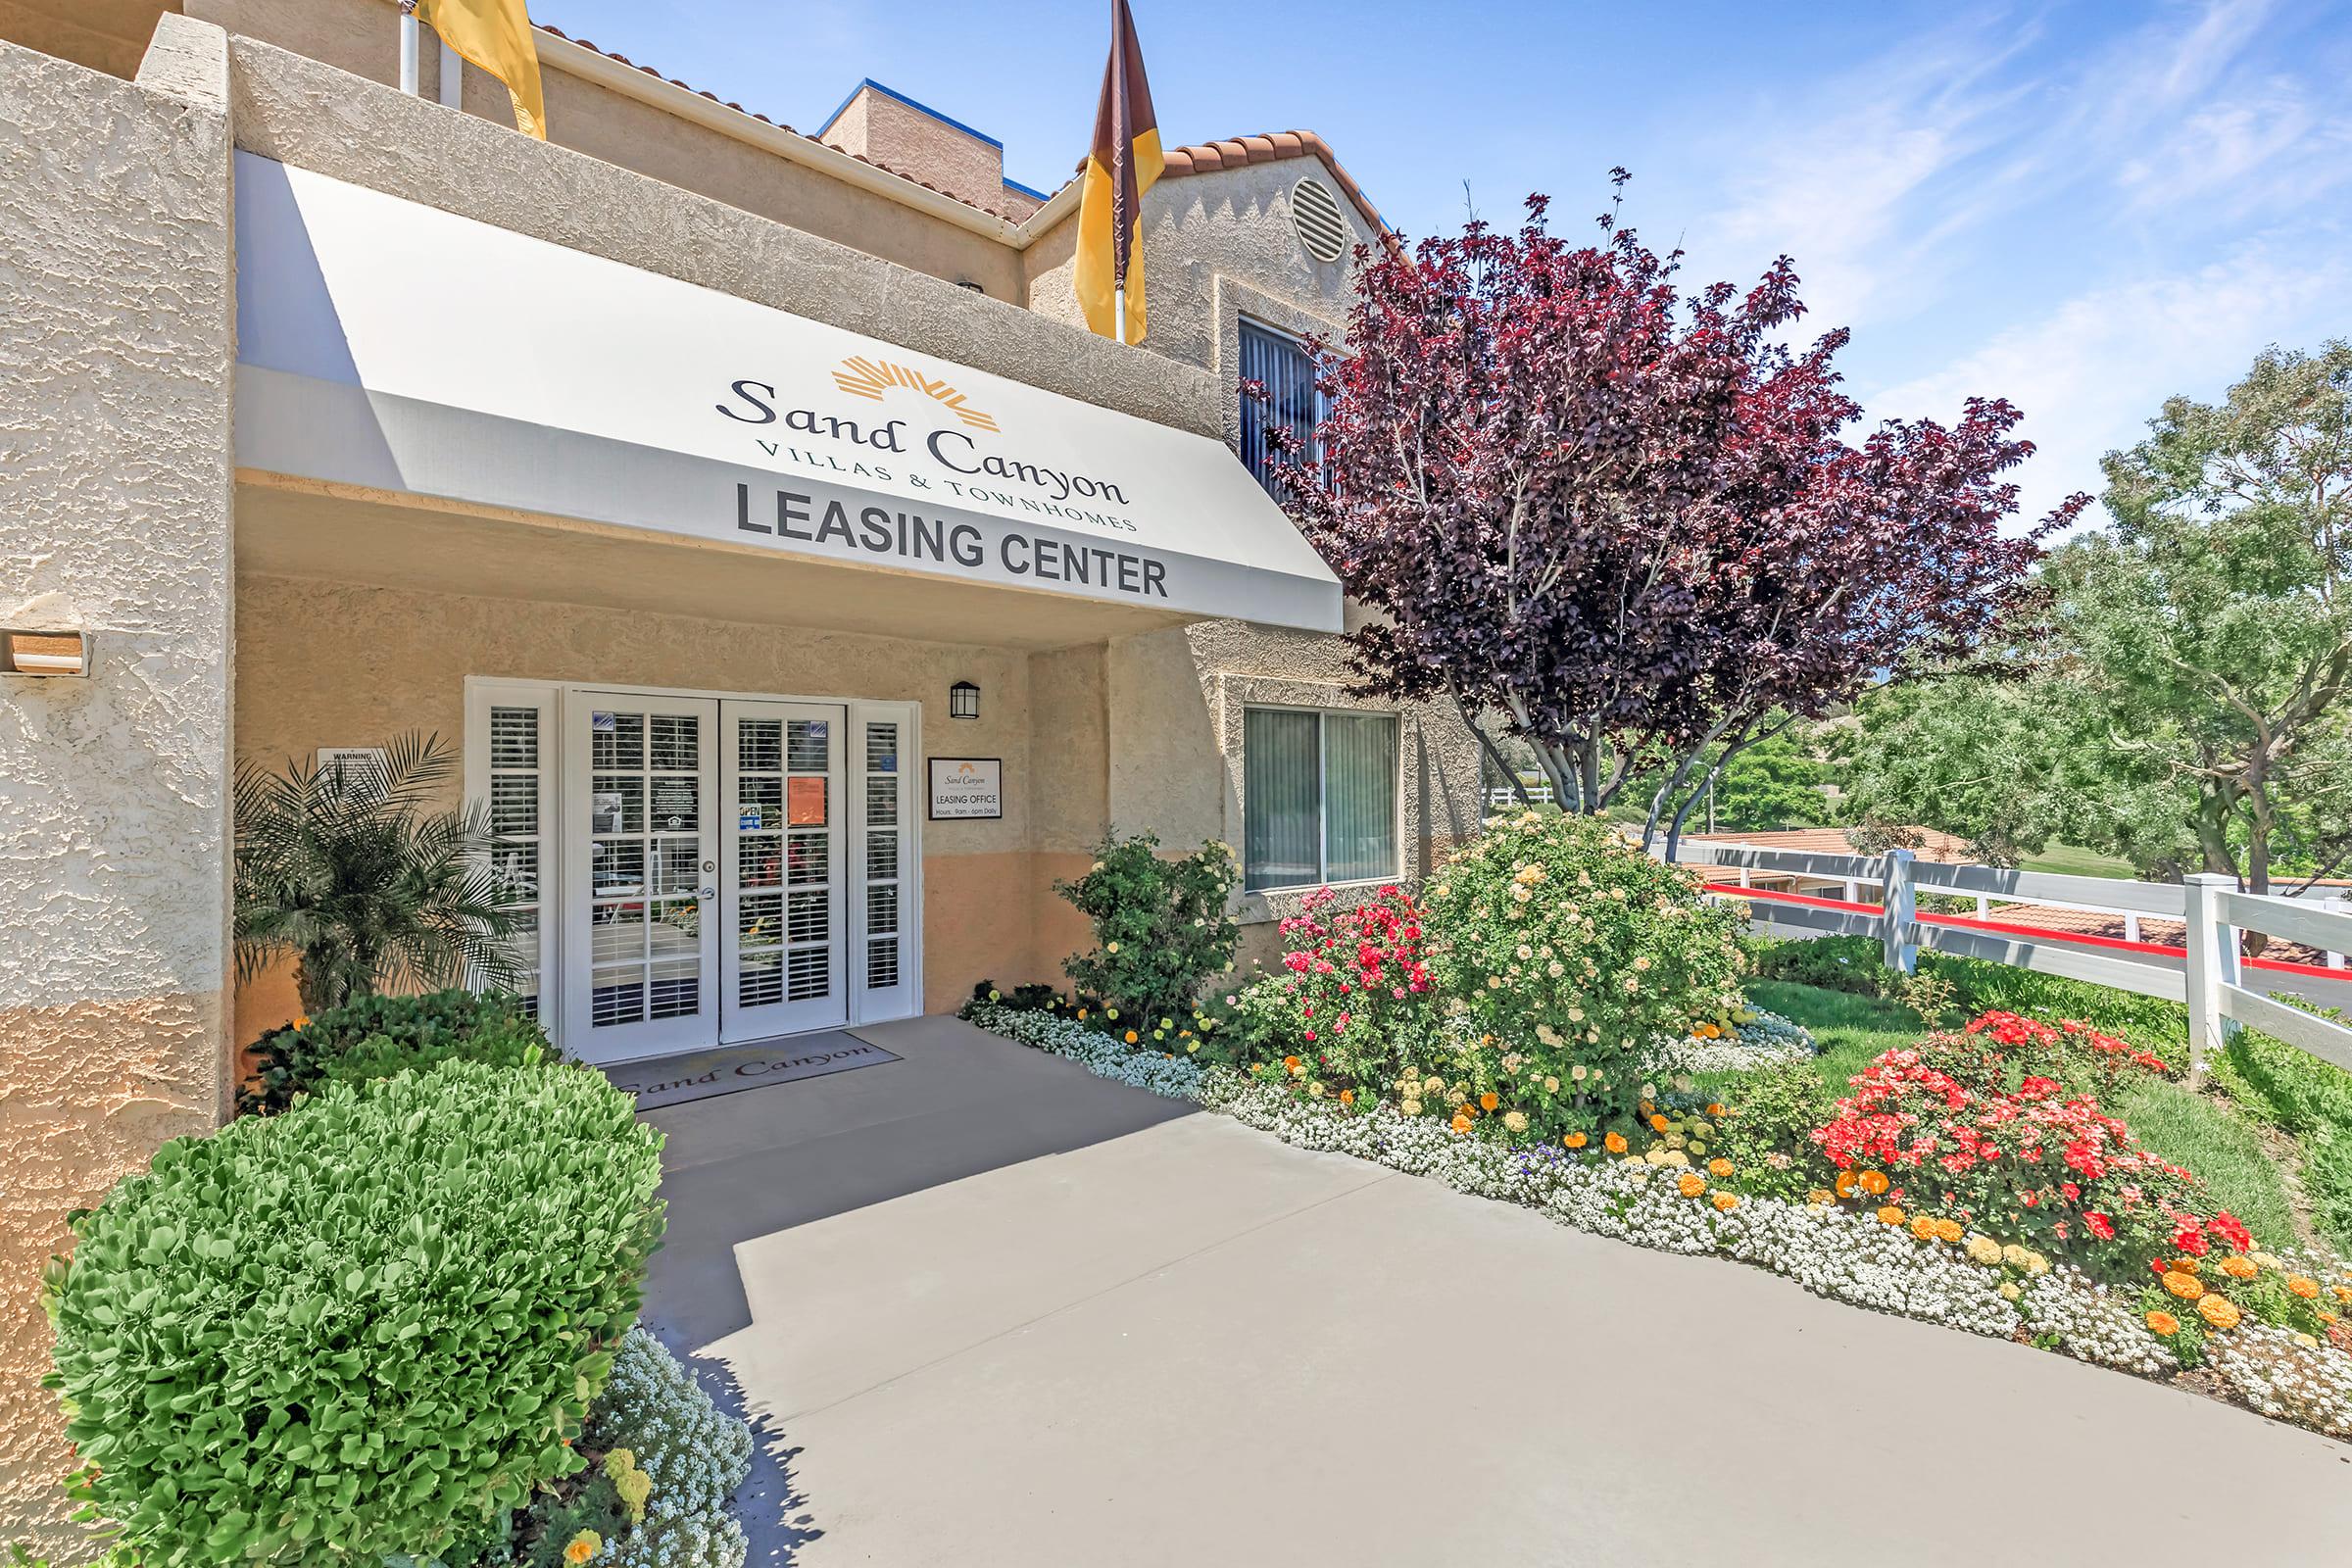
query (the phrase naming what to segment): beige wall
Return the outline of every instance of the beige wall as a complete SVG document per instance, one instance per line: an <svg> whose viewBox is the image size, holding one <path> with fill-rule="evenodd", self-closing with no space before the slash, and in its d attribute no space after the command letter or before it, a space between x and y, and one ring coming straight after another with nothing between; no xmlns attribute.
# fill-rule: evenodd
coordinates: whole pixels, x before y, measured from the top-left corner
<svg viewBox="0 0 2352 1568"><path fill-rule="evenodd" d="M0 1516L7 1536L69 1540L58 1478L69 1464L52 1397L34 1384L47 1365L48 1328L36 1301L40 1264L66 1243L65 1212L90 1204L168 1138L212 1127L223 1108L230 603L228 580L230 285L224 64L218 49L160 62L156 91L0 43L0 276L10 279L0 332L0 450L8 451L7 515L0 527L0 621L85 627L95 635L96 666L90 679L0 677L0 842L12 872L0 876Z"/></svg>
<svg viewBox="0 0 2352 1568"><path fill-rule="evenodd" d="M1002 820L922 822L925 994L930 1010L953 1010L982 977L1009 983L1057 977L1066 929L1049 886L1101 831L1102 679L1100 647L1042 654L665 615L633 614L583 606L432 593L301 578L246 576L239 579L238 758L273 767L324 746L373 745L412 729L462 740L466 675L920 703L925 755L1002 757L1007 797ZM240 997L240 1039L279 1022L290 996L274 987ZM951 720L945 710L947 690L957 678L973 680L984 694L978 720ZM1040 918L1054 934L1041 952Z"/></svg>
<svg viewBox="0 0 2352 1568"><path fill-rule="evenodd" d="M177 0L0 0L0 38L124 78L134 76L160 15L180 10Z"/></svg>

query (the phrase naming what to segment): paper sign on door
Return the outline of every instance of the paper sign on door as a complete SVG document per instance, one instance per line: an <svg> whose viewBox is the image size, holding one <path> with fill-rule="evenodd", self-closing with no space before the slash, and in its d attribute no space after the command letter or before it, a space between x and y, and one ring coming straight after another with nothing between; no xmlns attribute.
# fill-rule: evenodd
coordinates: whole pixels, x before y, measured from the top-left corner
<svg viewBox="0 0 2352 1568"><path fill-rule="evenodd" d="M824 825L827 819L826 779L822 777L794 777L788 780L788 822L794 826Z"/></svg>

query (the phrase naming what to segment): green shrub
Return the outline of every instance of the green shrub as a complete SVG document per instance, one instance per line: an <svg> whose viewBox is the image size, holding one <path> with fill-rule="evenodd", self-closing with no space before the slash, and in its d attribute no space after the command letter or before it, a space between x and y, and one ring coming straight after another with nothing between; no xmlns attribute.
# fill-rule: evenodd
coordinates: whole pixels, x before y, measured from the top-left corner
<svg viewBox="0 0 2352 1568"><path fill-rule="evenodd" d="M659 1135L636 1124L631 1101L588 1068L514 1070L456 1060L365 1089L330 1084L283 1116L241 1119L210 1138L175 1140L76 1222L73 1256L52 1265L46 1297L57 1333L53 1375L84 1469L74 1491L150 1568L235 1563L372 1563L391 1553L428 1553L483 1527L581 1462L569 1447L640 1301L643 1269L661 1232Z"/></svg>
<svg viewBox="0 0 2352 1568"><path fill-rule="evenodd" d="M1923 950L1918 962L1921 975L1951 984L1953 1008L1967 1018L1991 1010L2008 1011L2048 1023L2075 1018L2179 1063L2183 1059L2187 1036L2186 1013L2181 1004L2106 986L1975 958ZM1880 943L1871 937L1838 936L1768 944L1756 956L1758 977L1877 998L1901 999L1905 977L1884 964Z"/></svg>
<svg viewBox="0 0 2352 1568"><path fill-rule="evenodd" d="M1816 1064L1808 1059L1771 1063L1740 1075L1718 1092L1730 1110L1718 1123L1716 1152L1734 1163L1738 1185L1749 1193L1794 1200L1802 1199L1810 1189L1828 1186L1835 1174L1808 1135L1832 1115L1838 1095L1824 1084Z"/></svg>
<svg viewBox="0 0 2352 1568"><path fill-rule="evenodd" d="M1231 848L1213 841L1190 856L1162 857L1155 835L1145 833L1126 838L1108 837L1098 848L1091 871L1074 881L1056 881L1054 890L1090 919L1096 941L1092 952L1071 956L1063 966L1081 994L1098 996L1126 1019L1185 1018L1205 981L1231 969L1240 928L1226 910L1236 874Z"/></svg>
<svg viewBox="0 0 2352 1568"><path fill-rule="evenodd" d="M1724 1020L1740 1004L1741 911L1702 898L1690 872L1655 861L1603 823L1586 817L1526 812L1497 820L1433 876L1423 920L1425 949L1441 1014L1440 1045L1413 1066L1442 1082L1440 1093L1458 1114L1492 1110L1510 1124L1514 1112L1545 1137L1630 1119L1642 1096L1641 1059L1657 1038L1680 1039L1700 1022Z"/></svg>
<svg viewBox="0 0 2352 1568"><path fill-rule="evenodd" d="M2304 1142L2303 1184L2314 1227L2341 1253L2352 1257L2352 1130L2330 1130L2314 1134Z"/></svg>
<svg viewBox="0 0 2352 1568"><path fill-rule="evenodd" d="M371 995L264 1035L253 1048L261 1060L255 1084L239 1094L240 1112L270 1114L284 1110L299 1096L332 1082L364 1082L450 1059L466 1059L510 1067L562 1059L537 1022L522 1011L519 1000L506 993L454 989L419 995Z"/></svg>
<svg viewBox="0 0 2352 1568"><path fill-rule="evenodd" d="M2207 1062L2215 1082L2244 1110L2261 1120L2299 1136L2332 1130L2352 1134L2352 1073L2276 1038L2242 1029Z"/></svg>
<svg viewBox="0 0 2352 1568"><path fill-rule="evenodd" d="M1761 979L1796 984L1875 998L1888 998L1901 976L1884 964L1881 944L1873 938L1838 936L1764 944L1755 958L1755 973Z"/></svg>

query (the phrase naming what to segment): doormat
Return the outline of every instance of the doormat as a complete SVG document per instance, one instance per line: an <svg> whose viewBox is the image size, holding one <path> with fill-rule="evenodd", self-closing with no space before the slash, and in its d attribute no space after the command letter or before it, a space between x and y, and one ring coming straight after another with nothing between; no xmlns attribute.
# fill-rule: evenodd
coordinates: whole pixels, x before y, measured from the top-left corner
<svg viewBox="0 0 2352 1568"><path fill-rule="evenodd" d="M634 1098L637 1110L644 1111L771 1085L797 1081L902 1059L894 1054L837 1029L804 1035L709 1049L671 1056L607 1066L603 1070L615 1087Z"/></svg>

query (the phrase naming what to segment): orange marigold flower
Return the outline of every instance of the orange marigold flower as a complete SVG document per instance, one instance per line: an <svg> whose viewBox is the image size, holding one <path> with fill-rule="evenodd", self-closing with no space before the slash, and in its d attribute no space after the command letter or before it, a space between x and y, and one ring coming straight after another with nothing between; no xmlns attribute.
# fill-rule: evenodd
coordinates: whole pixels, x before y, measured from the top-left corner
<svg viewBox="0 0 2352 1568"><path fill-rule="evenodd" d="M1666 1132L1670 1125L1669 1119L1659 1112L1649 1117L1649 1125L1653 1131L1662 1134Z"/></svg>
<svg viewBox="0 0 2352 1568"><path fill-rule="evenodd" d="M1494 1092L1488 1092L1481 1095L1479 1099L1480 1107L1489 1112L1494 1112L1499 1105L1499 1096Z"/></svg>
<svg viewBox="0 0 2352 1568"><path fill-rule="evenodd" d="M1720 1102L1709 1102L1705 1108L1708 1115L1715 1118L1722 1118L1726 1113L1725 1106Z"/></svg>
<svg viewBox="0 0 2352 1568"><path fill-rule="evenodd" d="M1924 1241L1934 1240L1937 1233L1937 1222L1931 1216L1922 1214L1914 1217L1910 1226L1911 1233L1918 1239Z"/></svg>
<svg viewBox="0 0 2352 1568"><path fill-rule="evenodd" d="M2226 1298L2217 1294L2207 1294L2196 1302L2199 1315L2215 1329L2227 1331L2237 1326L2241 1316L2239 1308Z"/></svg>
<svg viewBox="0 0 2352 1568"><path fill-rule="evenodd" d="M2290 1276L2286 1283L2288 1291L2295 1296L2304 1299L2316 1299L2320 1293L2320 1287L2316 1280L2303 1276Z"/></svg>
<svg viewBox="0 0 2352 1568"><path fill-rule="evenodd" d="M1585 1147L1589 1141L1588 1135L1582 1131L1570 1133L1564 1136L1563 1141L1564 1146L1572 1151Z"/></svg>
<svg viewBox="0 0 2352 1568"><path fill-rule="evenodd" d="M2233 1278L2242 1280L2255 1277L2260 1268L2250 1259L2241 1255L2232 1254L2222 1259L2219 1266L2224 1273Z"/></svg>
<svg viewBox="0 0 2352 1568"><path fill-rule="evenodd" d="M1353 1091L1349 1088L1343 1088L1338 1097L1341 1103L1351 1105L1354 1099Z"/></svg>
<svg viewBox="0 0 2352 1568"><path fill-rule="evenodd" d="M1686 1171L1678 1178L1678 1188L1683 1197L1695 1199L1706 1191L1707 1184L1705 1179L1693 1171Z"/></svg>
<svg viewBox="0 0 2352 1568"><path fill-rule="evenodd" d="M2170 1337L2180 1330L2180 1322L2172 1314L2161 1309L2154 1309L2144 1314L2147 1325L2152 1332L2160 1337Z"/></svg>
<svg viewBox="0 0 2352 1568"><path fill-rule="evenodd" d="M2205 1289L2202 1283L2193 1275L2175 1270L2167 1273L2163 1279L2163 1285L2170 1294L2183 1300L2195 1301L2205 1295Z"/></svg>
<svg viewBox="0 0 2352 1568"><path fill-rule="evenodd" d="M2172 1260L2167 1271L2198 1276L2202 1270L2198 1258L2190 1256L2181 1256Z"/></svg>
<svg viewBox="0 0 2352 1568"><path fill-rule="evenodd" d="M1936 1231L1937 1239L1948 1244L1956 1244L1961 1241L1965 1233L1964 1227L1954 1219L1942 1218L1936 1221Z"/></svg>
<svg viewBox="0 0 2352 1568"><path fill-rule="evenodd" d="M1725 1157L1719 1156L1708 1161L1707 1170L1716 1178L1725 1178L1734 1174L1735 1167L1733 1162Z"/></svg>
<svg viewBox="0 0 2352 1568"><path fill-rule="evenodd" d="M1840 1198L1852 1197L1857 1185L1857 1173L1851 1170L1839 1170L1834 1184L1837 1195Z"/></svg>
<svg viewBox="0 0 2352 1568"><path fill-rule="evenodd" d="M1139 1039L1138 1032L1132 1028L1124 1032L1124 1042L1132 1045L1138 1043Z"/></svg>
<svg viewBox="0 0 2352 1568"><path fill-rule="evenodd" d="M1898 1206L1889 1204L1880 1207L1876 1212L1878 1218L1884 1223L1890 1226L1901 1226L1904 1222L1904 1211Z"/></svg>
<svg viewBox="0 0 2352 1568"><path fill-rule="evenodd" d="M1710 1200L1719 1211L1728 1212L1737 1207L1740 1200L1738 1195L1726 1192L1717 1192Z"/></svg>
<svg viewBox="0 0 2352 1568"><path fill-rule="evenodd" d="M1457 1112L1450 1121L1451 1130L1458 1134L1465 1134L1471 1129L1471 1120L1465 1112Z"/></svg>
<svg viewBox="0 0 2352 1568"><path fill-rule="evenodd" d="M1295 1071L1301 1066L1300 1058L1295 1054L1285 1056L1282 1063L1286 1069ZM1129 1038L1133 1038L1132 1031Z"/></svg>
<svg viewBox="0 0 2352 1568"><path fill-rule="evenodd" d="M2348 1305L2352 1305L2352 1286L2337 1286L2332 1288L2332 1294L2338 1301Z"/></svg>
<svg viewBox="0 0 2352 1568"><path fill-rule="evenodd" d="M1870 1196L1881 1196L1888 1192L1889 1182L1884 1172L1874 1169L1861 1172L1857 1179L1863 1191Z"/></svg>
<svg viewBox="0 0 2352 1568"><path fill-rule="evenodd" d="M1610 1132L1604 1136L1604 1147L1609 1153L1621 1154L1627 1152L1628 1146L1626 1139L1620 1133Z"/></svg>

